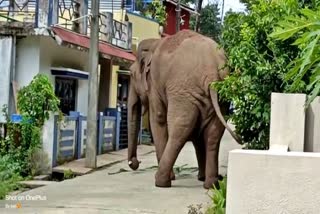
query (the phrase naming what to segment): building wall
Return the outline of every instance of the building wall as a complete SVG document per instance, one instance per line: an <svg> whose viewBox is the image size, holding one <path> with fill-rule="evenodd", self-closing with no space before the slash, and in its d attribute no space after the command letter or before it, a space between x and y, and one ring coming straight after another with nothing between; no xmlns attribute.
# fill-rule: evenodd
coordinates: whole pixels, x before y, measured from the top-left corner
<svg viewBox="0 0 320 214"><path fill-rule="evenodd" d="M39 73L46 74L52 83L54 85L55 77L51 74L50 67L67 67L86 71L88 62L88 53L74 49L69 48L57 45L57 44L53 39L49 37L30 36L25 38L21 39L17 42L17 49L16 72L16 79L19 87L25 86L30 83L34 76ZM88 95L88 80L78 80L77 98L76 105L76 110L81 112L83 115L87 115Z"/></svg>
<svg viewBox="0 0 320 214"><path fill-rule="evenodd" d="M119 66L113 65L112 68L112 72L110 72L110 78L111 80L109 88L109 108L116 108L117 106L117 99L118 81L118 76L117 71L119 70Z"/></svg>
<svg viewBox="0 0 320 214"><path fill-rule="evenodd" d="M2 109L3 105L7 105L9 107L10 94L11 82L11 78L12 58L12 44L13 40L12 37L3 37L5 38L0 38L0 95L0 109ZM0 114L0 123L2 123L6 122L4 115Z"/></svg>
<svg viewBox="0 0 320 214"><path fill-rule="evenodd" d="M20 88L27 85L32 81L33 77L39 73L40 63L40 37L34 36L28 36L28 37L21 39L17 40L16 61L16 78L15 78Z"/></svg>
<svg viewBox="0 0 320 214"><path fill-rule="evenodd" d="M59 46L52 38L48 37L41 37L40 42L40 53L41 51L40 58L40 72L48 75L54 85L54 76L51 75L50 67L66 67L80 70L87 71L88 59L88 52L85 52L70 48ZM78 80L76 110L80 112L84 115L87 115L88 97L88 80Z"/></svg>
<svg viewBox="0 0 320 214"><path fill-rule="evenodd" d="M166 8L166 11L168 15L167 18L167 24L164 31L165 33L171 35L175 34L176 30L176 13L175 8L176 10L176 6L168 3L165 4ZM183 16L184 24L182 25L180 25L180 30L185 29L189 29L190 14L188 11L181 9L181 16Z"/></svg>
<svg viewBox="0 0 320 214"><path fill-rule="evenodd" d="M111 65L111 61L106 59L100 59L101 68L100 70L100 74L99 93L99 97L98 110L99 112L103 112L105 109L105 108L109 107L109 103L110 85L111 71L112 67Z"/></svg>
<svg viewBox="0 0 320 214"><path fill-rule="evenodd" d="M156 21L142 16L134 13L131 13L127 12L128 18L129 18L129 22L131 22L133 27L132 32L133 37L137 38L132 42L136 44L136 40L141 41L145 39L154 38L160 38L159 29L159 23Z"/></svg>

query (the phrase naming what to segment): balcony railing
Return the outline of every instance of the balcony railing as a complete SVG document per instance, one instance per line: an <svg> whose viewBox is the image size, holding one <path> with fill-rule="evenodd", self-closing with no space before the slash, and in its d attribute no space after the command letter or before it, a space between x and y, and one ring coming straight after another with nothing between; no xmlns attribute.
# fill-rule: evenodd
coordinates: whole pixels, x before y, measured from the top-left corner
<svg viewBox="0 0 320 214"><path fill-rule="evenodd" d="M88 0L0 0L0 29L2 22L31 23L35 28L48 27L57 24L61 27L86 35L90 36L90 19L88 15L90 11L88 4ZM109 12L101 12L99 17L100 21L100 30L99 35L101 40L127 50L131 50L132 26L130 22L120 22L113 19L113 14Z"/></svg>
<svg viewBox="0 0 320 214"><path fill-rule="evenodd" d="M30 23L34 24L36 21L36 6L37 0L0 0L0 22L17 22Z"/></svg>

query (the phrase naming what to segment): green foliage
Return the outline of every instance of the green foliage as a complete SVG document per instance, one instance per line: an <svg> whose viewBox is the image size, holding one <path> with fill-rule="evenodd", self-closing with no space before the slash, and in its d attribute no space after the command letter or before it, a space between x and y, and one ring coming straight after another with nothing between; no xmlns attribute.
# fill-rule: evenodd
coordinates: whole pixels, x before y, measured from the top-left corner
<svg viewBox="0 0 320 214"><path fill-rule="evenodd" d="M31 174L30 159L35 149L39 148L41 144L40 143L40 128L30 123L30 120L23 119L21 123L12 123L9 119L8 114L5 107L3 110L7 119L7 129L8 135L5 139L0 141L0 156L9 155L10 159L16 163L21 167L19 171L20 175L25 176Z"/></svg>
<svg viewBox="0 0 320 214"><path fill-rule="evenodd" d="M28 86L21 89L18 93L18 108L21 112L23 120L19 123L13 123L10 119L6 106L3 107L2 112L6 118L7 136L0 139L0 198L9 192L19 187L17 181L21 180L29 176L33 176L42 171L41 164L45 164L41 148L41 131L45 120L49 118L49 111L58 111L59 99L55 96L53 88L47 77L42 75L37 75Z"/></svg>
<svg viewBox="0 0 320 214"><path fill-rule="evenodd" d="M21 167L18 162L17 162L9 155L3 155L5 156L0 156L0 200L4 198L7 193L15 190L19 188L20 186L17 182L22 180L22 178L19 173L21 171Z"/></svg>
<svg viewBox="0 0 320 214"><path fill-rule="evenodd" d="M72 170L68 169L70 170L65 170L64 173L64 179L71 179L75 177L75 175Z"/></svg>
<svg viewBox="0 0 320 214"><path fill-rule="evenodd" d="M158 21L160 25L165 26L166 24L166 20L167 16L166 12L166 8L160 0L156 0L152 1L152 3L145 6L144 5L142 0L138 0L137 2L136 0L136 10L140 11L141 12L143 16L154 19Z"/></svg>
<svg viewBox="0 0 320 214"><path fill-rule="evenodd" d="M298 46L301 52L297 58L293 62L289 64L290 72L288 72L285 78L289 85L288 90L290 92L304 92L310 95L305 106L308 106L320 92L320 46L319 42L320 36L320 8L313 10L306 8L299 10L298 14L289 15L283 20L279 22L279 25L271 35L272 37L282 41L285 41L292 38L298 37L293 44L294 45Z"/></svg>
<svg viewBox="0 0 320 214"><path fill-rule="evenodd" d="M47 76L41 74L37 74L33 79L30 84L20 89L18 93L18 108L23 116L30 118L35 122L37 126L42 126L45 120L49 119L49 112L57 112L59 109L59 99L55 95L53 87L49 80Z"/></svg>
<svg viewBox="0 0 320 214"><path fill-rule="evenodd" d="M200 13L199 26L199 31L200 33L213 39L218 42L219 41L219 37L221 33L221 22L219 9L217 3L209 3L203 8L202 9ZM194 27L195 22L193 20L192 24Z"/></svg>
<svg viewBox="0 0 320 214"><path fill-rule="evenodd" d="M227 179L225 176L222 181L219 181L219 187L221 188L217 189L214 185L211 189L210 188L211 194L210 196L212 204L211 205L206 212L206 214L225 214L226 204L226 195L227 189L226 191L227 183Z"/></svg>
<svg viewBox="0 0 320 214"><path fill-rule="evenodd" d="M299 5L294 1L274 1L260 0L252 4L247 14L229 12L224 21L221 44L228 56L228 65L232 74L223 81L212 85L214 88L218 89L220 97L225 100L232 101L234 108L234 114L231 115L231 119L236 127L236 131L241 137L247 148L252 149L267 149L269 144L270 114L271 107L270 100L272 92L284 92L286 88L286 84L283 79L285 74L288 72L287 66L299 53L299 48L289 45L295 40L289 39L283 42L267 37L273 30L277 22L281 20L286 16L297 12Z"/></svg>
<svg viewBox="0 0 320 214"><path fill-rule="evenodd" d="M153 0L151 4L152 4L152 7L154 11L154 18L158 21L160 25L164 26L166 25L166 21L167 15L165 7L162 3L162 1L158 0Z"/></svg>

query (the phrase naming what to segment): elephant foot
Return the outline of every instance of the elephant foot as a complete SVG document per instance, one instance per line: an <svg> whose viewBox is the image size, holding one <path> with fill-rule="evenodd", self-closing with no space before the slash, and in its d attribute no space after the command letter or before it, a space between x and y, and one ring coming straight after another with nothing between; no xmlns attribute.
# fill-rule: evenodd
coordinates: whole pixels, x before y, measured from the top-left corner
<svg viewBox="0 0 320 214"><path fill-rule="evenodd" d="M158 176L158 173L156 173L155 186L158 187L166 188L171 187L171 181L170 177L167 178L163 176Z"/></svg>
<svg viewBox="0 0 320 214"><path fill-rule="evenodd" d="M199 170L198 176L198 180L201 181L205 181L205 173L204 173L200 171Z"/></svg>
<svg viewBox="0 0 320 214"><path fill-rule="evenodd" d="M205 176L203 175L198 175L198 180L203 182L204 180L205 182Z"/></svg>
<svg viewBox="0 0 320 214"><path fill-rule="evenodd" d="M128 161L128 163L129 167L133 170L137 170L139 167L139 163L140 163L137 159L136 157L132 157L134 158L130 158L132 159Z"/></svg>
<svg viewBox="0 0 320 214"><path fill-rule="evenodd" d="M203 185L204 188L207 189L213 188L214 185L218 190L220 188L218 180L220 179L211 179L209 180L205 180L204 184Z"/></svg>
<svg viewBox="0 0 320 214"><path fill-rule="evenodd" d="M171 180L175 180L176 179L175 176L174 172L172 171L171 170L170 178Z"/></svg>

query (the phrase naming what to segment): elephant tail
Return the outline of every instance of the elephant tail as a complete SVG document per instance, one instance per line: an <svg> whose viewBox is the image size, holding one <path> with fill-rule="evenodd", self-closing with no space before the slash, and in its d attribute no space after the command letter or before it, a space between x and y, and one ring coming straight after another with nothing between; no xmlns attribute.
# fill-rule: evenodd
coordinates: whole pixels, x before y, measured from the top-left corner
<svg viewBox="0 0 320 214"><path fill-rule="evenodd" d="M213 106L217 115L221 122L229 132L236 141L240 144L242 144L241 142L241 138L236 134L232 131L232 130L228 125L223 115L222 115L220 107L218 101L218 95L217 91L210 89L210 94Z"/></svg>

